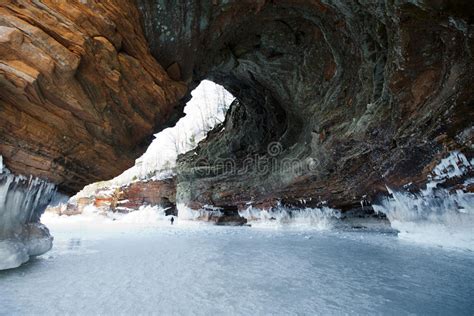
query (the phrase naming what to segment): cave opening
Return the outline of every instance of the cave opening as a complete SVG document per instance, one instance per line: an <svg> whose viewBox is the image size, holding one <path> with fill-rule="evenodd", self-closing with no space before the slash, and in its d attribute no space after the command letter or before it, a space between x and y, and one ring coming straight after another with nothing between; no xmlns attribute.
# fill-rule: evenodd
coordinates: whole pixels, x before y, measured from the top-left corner
<svg viewBox="0 0 474 316"><path fill-rule="evenodd" d="M157 133L153 141L149 146L147 150L136 162L135 166L128 170L122 175L116 178L120 182L126 182L134 179L128 179L132 175L138 179L144 179L151 178L162 172L166 172L176 167L176 162L179 156L196 148L201 141L205 139L209 132L215 129L219 129L224 123L228 111L235 98L231 93L222 86L209 80L202 80L191 92L191 99L187 101L183 111L183 115L174 126L168 128Z"/></svg>
<svg viewBox="0 0 474 316"><path fill-rule="evenodd" d="M143 17L153 56L166 65L175 65L177 56L169 53L175 51L187 57L180 62L181 79L194 83L205 77L222 85L238 99L230 110L224 131L217 137L210 137L199 150L180 157L181 172L178 176L178 199L196 210L208 204L226 208L243 207L251 201L263 207L275 206L279 201L291 205L301 205L300 200L311 201L313 207L337 194L336 206L347 209L359 206L361 194L348 193L339 159L356 146L354 140L364 135L366 126L358 123L368 103L382 97L382 93L370 94L375 80L382 80L378 70L376 79L371 65L365 62L365 46L384 47L384 43L376 45L378 38L357 39L343 22L343 16L332 8L317 8L311 11L302 5L283 4L258 7L252 14L246 14L247 7L237 8L243 11L241 17L231 24L226 23L226 15L209 22L205 32L186 36L196 37L190 48L179 44L187 38L180 33L170 35L162 34L152 14ZM274 160L272 172L262 174L257 163L251 165L248 172L238 174L220 173L214 167L211 173L202 176L202 166L196 164L203 160L211 164L226 159L239 166L245 165L255 155L266 156ZM289 161L296 162L299 172L291 172L283 166ZM277 144L279 151L277 158L268 153L271 144ZM321 184L329 179L335 187L328 190ZM155 13L165 21L170 18ZM191 51L194 44L201 49ZM343 167L352 168L343 162Z"/></svg>
<svg viewBox="0 0 474 316"><path fill-rule="evenodd" d="M135 314L252 314L462 314L472 312L474 231L474 132L473 123L474 51L473 1L446 0L426 1L252 0L111 0L39 1L0 1L0 270L16 268L32 258L30 263L13 271L0 271L0 313L37 314ZM56 190L73 195L87 184L93 183L71 199L55 195ZM52 198L61 206L43 212ZM212 96L199 93L207 84ZM246 227L216 227L211 224Z"/></svg>
<svg viewBox="0 0 474 316"><path fill-rule="evenodd" d="M191 91L191 97L183 109L183 115L174 126L169 127L155 134L153 140L144 154L136 160L134 165L113 179L92 183L87 185L70 199L69 203L74 205L81 204L93 204L100 207L97 211L102 213L119 209L120 200L112 202L109 201L103 205L95 201L102 195L108 195L112 191L135 182L159 181L175 177L178 171L176 164L179 156L194 150L198 145L202 141L214 130L218 130L222 128L228 111L235 100L234 96L222 86L209 80L203 80ZM67 199L63 196L57 196L50 205L50 210L59 212L67 206ZM163 196L166 205L172 205L167 201L175 201L174 197ZM131 211L123 209L121 211Z"/></svg>

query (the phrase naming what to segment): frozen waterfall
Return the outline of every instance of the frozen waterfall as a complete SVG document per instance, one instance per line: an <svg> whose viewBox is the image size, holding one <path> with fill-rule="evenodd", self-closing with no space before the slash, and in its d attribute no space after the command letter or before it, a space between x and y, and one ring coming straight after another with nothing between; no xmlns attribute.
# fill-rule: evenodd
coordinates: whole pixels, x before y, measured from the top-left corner
<svg viewBox="0 0 474 316"><path fill-rule="evenodd" d="M387 188L391 196L383 199L379 204L373 205L374 211L386 214L391 223L392 227L398 230L400 238L422 243L454 248L474 250L474 194L465 189L473 180L469 177L464 181L463 188L449 189L441 187L447 180L454 177L467 176L472 169L474 161L469 161L464 154L455 151L439 163L434 169L425 189L417 193L413 193L402 191L397 191Z"/></svg>
<svg viewBox="0 0 474 316"><path fill-rule="evenodd" d="M56 192L55 185L38 178L19 176L12 174L3 163L3 159L0 155L0 270L17 267L28 260L30 256L39 255L46 252L52 248L52 239L47 228L39 222L40 217Z"/></svg>

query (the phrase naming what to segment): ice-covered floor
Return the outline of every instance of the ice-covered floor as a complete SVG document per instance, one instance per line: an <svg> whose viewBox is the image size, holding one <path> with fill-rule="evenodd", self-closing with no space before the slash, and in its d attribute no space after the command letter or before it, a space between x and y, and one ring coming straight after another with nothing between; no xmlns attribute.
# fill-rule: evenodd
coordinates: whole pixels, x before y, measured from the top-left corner
<svg viewBox="0 0 474 316"><path fill-rule="evenodd" d="M340 314L459 314L472 315L474 311L474 254L470 252L454 252L441 249L416 246L399 240L393 235L376 233L274 229L262 229L241 227L191 226L180 223L172 227L165 223L154 227L123 223L111 224L52 221L48 224L55 239L53 250L17 269L0 272L0 314L131 314L213 315L232 314L258 315L263 314L290 315Z"/></svg>

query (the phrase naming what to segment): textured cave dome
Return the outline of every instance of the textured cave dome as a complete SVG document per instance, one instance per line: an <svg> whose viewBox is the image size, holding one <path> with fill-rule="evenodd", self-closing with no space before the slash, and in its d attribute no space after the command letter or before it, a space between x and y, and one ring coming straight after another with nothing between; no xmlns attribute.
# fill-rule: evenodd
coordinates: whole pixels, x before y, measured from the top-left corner
<svg viewBox="0 0 474 316"><path fill-rule="evenodd" d="M101 2L48 2L48 7L36 2L7 2L1 5L0 34L0 85L0 153L12 173L39 177L57 185L60 191L72 193L89 183L112 178L129 168L146 149L154 134L176 123L192 90L205 78L221 84L237 98L224 125L209 136L196 151L182 157L178 179L179 201L238 207L249 201L265 204L280 199L289 205L300 200L326 201L336 207L346 208L387 191L385 187L397 188L411 182L415 189L424 186L431 168L455 149L471 160L473 132L473 3L469 1L439 0L352 1L328 0L229 0L168 1L154 0L112 0L105 4ZM273 170L266 174L250 172L237 176L215 173L204 175L196 174L195 162L229 158L240 164L253 155L268 156L267 147L275 142L282 146ZM304 172L294 173L278 167L286 159L297 159L302 166L312 167Z"/></svg>
<svg viewBox="0 0 474 316"><path fill-rule="evenodd" d="M3 191L17 207L2 206L7 213L4 236L35 223L51 198L54 187L65 193L74 193L87 184L114 177L131 167L147 148L154 134L176 123L191 92L202 80L209 79L223 86L237 98L228 112L224 123L213 130L197 148L179 157L176 184L176 203L195 209L209 205L223 208L225 216L250 205L267 210L277 204L299 207L327 205L344 211L369 204L381 195L409 184L414 192L424 187L432 168L451 153L462 153L469 162L473 160L474 122L474 2L453 0L390 0L385 1L301 0L111 0L104 1L7 1L0 4L0 156L11 173L3 179ZM471 167L467 173L443 183L449 189L473 191L472 179L474 171ZM244 167L245 172L229 173L213 167L219 159L232 162L237 169ZM29 254L38 254L50 246L49 236L41 228L35 236L44 240L43 246ZM270 169L261 170L256 158L270 158ZM296 172L284 164L289 159L298 163Z"/></svg>
<svg viewBox="0 0 474 316"><path fill-rule="evenodd" d="M288 204L297 204L301 198L313 198L317 202L326 201L343 209L358 205L361 199L370 199L385 191L387 185L396 187L411 182L421 186L426 181L427 167L452 147L459 147L472 154L467 141L455 141L456 135L470 128L473 77L469 72L473 49L472 6L452 1L420 2L416 5L405 1L388 2L302 1L198 1L169 5L156 1L138 1L145 32L155 58L166 67L179 68L181 79L193 86L205 78L221 84L237 98L221 131L216 131L194 152L182 157L178 188L178 199L196 207L208 204L240 208L249 201L266 205L278 199ZM296 175L281 168L263 175L253 172L240 175L196 173L195 161L212 161L218 158L228 158L240 161L256 153L263 155L271 142L278 142L283 147L278 159L293 158L313 167Z"/></svg>

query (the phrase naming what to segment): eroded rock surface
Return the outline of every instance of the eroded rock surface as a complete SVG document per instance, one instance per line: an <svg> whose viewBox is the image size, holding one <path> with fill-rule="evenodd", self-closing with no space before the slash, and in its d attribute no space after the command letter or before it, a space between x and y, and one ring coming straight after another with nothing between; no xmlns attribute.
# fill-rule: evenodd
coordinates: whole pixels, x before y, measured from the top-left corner
<svg viewBox="0 0 474 316"><path fill-rule="evenodd" d="M85 184L116 175L131 165L144 150L153 133L174 122L182 113L181 99L205 77L223 85L238 98L223 123L196 150L181 157L177 182L177 200L195 209L211 204L226 210L243 209L250 203L257 207L271 207L279 200L285 205L317 205L324 201L333 208L351 209L362 201L369 203L389 186L395 188L411 182L415 188L423 186L430 171L449 152L456 149L472 159L474 70L472 61L474 51L473 4L468 1L324 1L208 0L192 1L128 0L69 2L46 1L7 1L0 4L0 152L14 172L42 177L55 183L64 192L77 191ZM220 167L223 161L233 164L230 169Z"/></svg>
<svg viewBox="0 0 474 316"><path fill-rule="evenodd" d="M87 196L82 196L72 199L66 204L48 208L47 211L55 213L59 215L75 215L82 214L86 206L92 205L98 209L102 213L112 212L127 213L139 210L143 206L157 206L165 208L167 215L177 215L176 204L176 185L175 178L169 178L160 180L140 180L120 187L99 189Z"/></svg>
<svg viewBox="0 0 474 316"><path fill-rule="evenodd" d="M166 72L151 55L140 24L138 12L132 1L123 0L101 1L45 1L1 1L0 6L0 151L10 169L17 174L37 176L59 185L61 192L74 193L89 183L114 177L134 164L135 159L145 151L152 138L152 134L174 122L181 113L174 107L180 107L178 101L186 91L185 85L169 78Z"/></svg>
<svg viewBox="0 0 474 316"><path fill-rule="evenodd" d="M423 186L431 169L453 149L459 149L471 159L473 155L473 59L474 49L473 4L465 1L358 1L183 1L178 4L138 0L144 23L145 32L153 54L164 67L178 63L183 80L195 85L202 78L209 78L223 85L238 98L223 125L216 129L198 149L180 158L177 199L196 209L208 205L245 208L250 201L255 206L270 207L278 200L287 205L317 205L324 201L342 210L357 207L361 201L369 203L389 187L396 188L411 182L414 187Z"/></svg>

